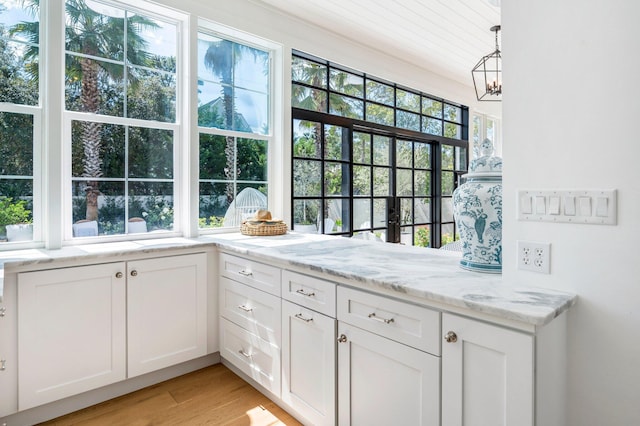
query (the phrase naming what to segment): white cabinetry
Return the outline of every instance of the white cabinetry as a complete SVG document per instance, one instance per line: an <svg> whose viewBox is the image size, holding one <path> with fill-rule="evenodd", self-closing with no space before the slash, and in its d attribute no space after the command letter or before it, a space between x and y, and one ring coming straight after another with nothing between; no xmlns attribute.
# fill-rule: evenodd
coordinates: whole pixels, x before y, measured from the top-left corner
<svg viewBox="0 0 640 426"><path fill-rule="evenodd" d="M198 254L18 273L18 376L19 386L18 409L23 410L195 358L206 354L206 254Z"/></svg>
<svg viewBox="0 0 640 426"><path fill-rule="evenodd" d="M566 314L554 319L552 323L538 327L459 308L453 313L430 306L428 301L356 289L359 283L346 281L340 284L238 257L222 254L220 268L223 356L272 393L307 425L392 425L491 426L561 426L565 425ZM281 308L282 329L274 322ZM282 360L280 393L280 354Z"/></svg>
<svg viewBox="0 0 640 426"><path fill-rule="evenodd" d="M336 420L336 327L335 312L336 284L289 271L282 271L282 292L283 298L282 307L282 326L283 330L282 353L282 400L310 423L316 425L334 425Z"/></svg>
<svg viewBox="0 0 640 426"><path fill-rule="evenodd" d="M18 277L18 349L19 411L122 380L126 379L126 295L125 262L109 264L20 273Z"/></svg>
<svg viewBox="0 0 640 426"><path fill-rule="evenodd" d="M439 344L440 314L435 311L344 287L338 287L338 396L338 417L340 425L438 425L440 421L440 371Z"/></svg>
<svg viewBox="0 0 640 426"><path fill-rule="evenodd" d="M196 254L162 258L132 261L127 263L127 273L128 377L133 377L196 358L206 354L207 340L207 297L206 254Z"/></svg>
<svg viewBox="0 0 640 426"><path fill-rule="evenodd" d="M220 258L219 300L221 317L220 326L220 336L221 356L274 395L280 397L281 385L280 368L281 323L280 277L280 269L238 257L221 253Z"/></svg>
<svg viewBox="0 0 640 426"><path fill-rule="evenodd" d="M445 313L443 317L443 333L447 342L443 343L442 356L442 426L474 426L478 425L505 426L532 426L534 422L534 339L531 335Z"/></svg>

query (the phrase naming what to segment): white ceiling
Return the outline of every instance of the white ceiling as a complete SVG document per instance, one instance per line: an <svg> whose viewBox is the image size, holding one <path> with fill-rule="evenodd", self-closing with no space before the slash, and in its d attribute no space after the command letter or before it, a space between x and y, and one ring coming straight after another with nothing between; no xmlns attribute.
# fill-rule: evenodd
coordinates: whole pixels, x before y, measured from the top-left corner
<svg viewBox="0 0 640 426"><path fill-rule="evenodd" d="M495 33L490 31L491 26L500 24L500 0L254 0L306 21L363 44L369 45L422 67L427 68L467 85L472 85L471 70L481 57L492 52L495 46Z"/></svg>

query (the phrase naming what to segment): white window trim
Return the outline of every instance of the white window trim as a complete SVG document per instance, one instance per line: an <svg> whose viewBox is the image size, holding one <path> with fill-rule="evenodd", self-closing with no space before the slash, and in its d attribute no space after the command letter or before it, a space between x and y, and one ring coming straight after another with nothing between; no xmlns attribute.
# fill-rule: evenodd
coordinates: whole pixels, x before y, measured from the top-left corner
<svg viewBox="0 0 640 426"><path fill-rule="evenodd" d="M32 197L33 237L33 241L15 242L3 242L0 246L4 250L10 250L37 247L43 246L43 221L44 223L42 196L43 192L42 187L42 168L38 166L42 163L43 154L42 139L42 108L38 106L34 106L5 103L0 103L0 112L6 113L28 115L32 116L33 122L32 134L33 166L31 178L32 178Z"/></svg>
<svg viewBox="0 0 640 426"><path fill-rule="evenodd" d="M268 168L267 175L269 208L274 216L289 221L289 192L290 170L286 157L290 150L283 142L290 139L290 128L284 124L290 122L290 88L288 76L290 72L290 49L285 50L282 44L167 6L144 0L116 1L103 1L162 21L176 23L178 27L176 83L176 123L167 123L66 111L64 103L65 47L65 0L50 0L40 3L40 106L0 105L1 111L30 113L34 118L34 168L33 172L34 220L34 241L0 244L0 251L29 248L58 249L62 247L102 242L111 242L175 236L195 237L212 231L199 229L199 133L208 131L197 126L197 37L200 30L270 52L271 73L269 93L269 136L226 131L221 134L268 141ZM72 120L84 119L90 115L91 119L106 123L169 129L174 130L174 230L156 234L126 234L101 236L94 238L73 238L72 233L70 143ZM231 232L233 228L223 228L223 232Z"/></svg>
<svg viewBox="0 0 640 426"><path fill-rule="evenodd" d="M196 38L197 44L197 33L201 32L261 50L269 53L270 78L269 85L269 135L198 126L197 98L195 103L194 112L191 118L196 124L196 135L191 139L196 141L196 152L199 152L199 137L201 133L247 139L263 140L267 141L267 189L268 208L271 212L273 217L282 218L285 211L283 204L285 199L283 196L285 161L283 157L283 141L287 139L283 138L283 113L284 109L282 89L283 83L283 46L277 43L231 27L199 17ZM237 232L238 227L204 228L198 229L199 207L199 160L195 171L196 195L194 215L196 227L200 235ZM195 67L197 75L197 62Z"/></svg>
<svg viewBox="0 0 640 426"><path fill-rule="evenodd" d="M501 156L502 150L501 120L501 119L494 116L473 112L470 122L470 126L475 126L475 118L480 118L480 127L479 132L481 142L488 137L487 132L487 125L488 121L494 121L494 138L492 139L496 156ZM474 143L473 139L474 129L472 128L469 132L469 146L470 160L474 159L473 153Z"/></svg>
<svg viewBox="0 0 640 426"><path fill-rule="evenodd" d="M184 90L188 87L184 82L189 73L189 65L186 61L184 34L188 34L188 15L172 9L155 5L149 2L133 0L129 3L102 1L158 20L176 25L177 34L176 45L176 121L172 123L149 120L93 114L66 110L62 104L62 155L63 161L61 194L62 198L62 246L70 246L104 242L111 242L175 237L184 235L183 228L184 219L188 210L183 199L189 199L189 192L184 193L185 187L184 181L190 178L184 169L183 150L185 150L186 141L183 130L185 113L183 105L187 105L191 93ZM173 131L173 195L174 225L173 230L160 233L102 235L94 237L73 238L72 220L71 161L71 124L73 120L89 121L135 127L141 127ZM65 58L65 49L63 45L59 54L61 58ZM64 83L60 89L64 92ZM64 0L61 5L64 9Z"/></svg>

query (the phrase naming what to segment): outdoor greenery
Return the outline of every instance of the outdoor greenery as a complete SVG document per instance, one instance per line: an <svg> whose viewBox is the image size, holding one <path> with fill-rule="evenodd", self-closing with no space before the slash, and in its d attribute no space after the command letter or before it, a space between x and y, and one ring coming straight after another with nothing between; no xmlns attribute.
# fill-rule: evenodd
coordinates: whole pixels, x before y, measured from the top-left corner
<svg viewBox="0 0 640 426"><path fill-rule="evenodd" d="M237 102L239 93L244 93L250 96L259 96L268 87L269 67L269 53L242 44L199 33L199 49L204 46L204 69L198 69L199 84L203 87L209 85L220 88L220 97L212 101L202 102L198 110L198 126L251 133L268 134L269 130L267 124L258 129L253 129L241 112ZM224 226L224 216L232 202L245 187L254 187L266 195L268 149L266 141L205 133L200 133L200 203L199 222L200 228L211 228ZM252 78L241 77L247 62L254 66Z"/></svg>
<svg viewBox="0 0 640 426"><path fill-rule="evenodd" d="M33 170L33 116L26 114L0 112L0 235L6 235L6 225L22 223L28 223L32 222ZM0 102L23 105L36 105L38 101L38 87L37 74L33 75L33 68L23 55L17 54L22 45L10 42L10 30L0 24Z"/></svg>
<svg viewBox="0 0 640 426"><path fill-rule="evenodd" d="M75 112L88 112L96 115L71 121L72 218L74 222L81 220L97 220L100 234L120 234L126 231L125 224L130 217L142 217L150 229L173 230L174 162L174 130L154 128L154 122L176 123L177 25L110 5L109 12L102 11L99 4L82 0L65 0L65 110ZM204 227L220 227L225 211L238 192L249 185L267 193L267 141L229 137L202 135L200 150L203 179L200 186L200 221ZM218 38L206 43L205 68L217 78L218 98L199 106L199 125L250 133L268 134L268 125L253 129L237 108L235 86L239 80L250 86L252 78L234 69L246 58L254 58L265 83L269 81L269 53ZM0 102L22 105L37 105L39 80L39 0L23 0L21 9L32 18L0 28ZM0 112L0 196L23 200L27 209L32 210L33 184L33 115ZM100 118L106 116L145 120L149 125L111 124ZM170 43L159 50L150 42L161 37ZM266 104L268 84L262 89L248 88L262 93ZM0 3L0 15L5 11Z"/></svg>
<svg viewBox="0 0 640 426"><path fill-rule="evenodd" d="M6 235L6 225L26 223L31 223L32 221L31 211L26 206L26 201L22 200L18 200L14 202L12 198L8 197L0 197L0 235Z"/></svg>

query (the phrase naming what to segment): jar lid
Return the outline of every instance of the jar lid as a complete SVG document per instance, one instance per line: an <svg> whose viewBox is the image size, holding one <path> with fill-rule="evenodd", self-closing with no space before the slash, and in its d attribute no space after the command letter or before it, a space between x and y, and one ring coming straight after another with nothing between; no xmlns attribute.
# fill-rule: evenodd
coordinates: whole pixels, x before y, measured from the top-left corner
<svg viewBox="0 0 640 426"><path fill-rule="evenodd" d="M493 155L494 151L493 143L489 139L485 139L479 146L474 147L474 154L476 158L471 161L469 168L470 174L502 174L502 158Z"/></svg>

